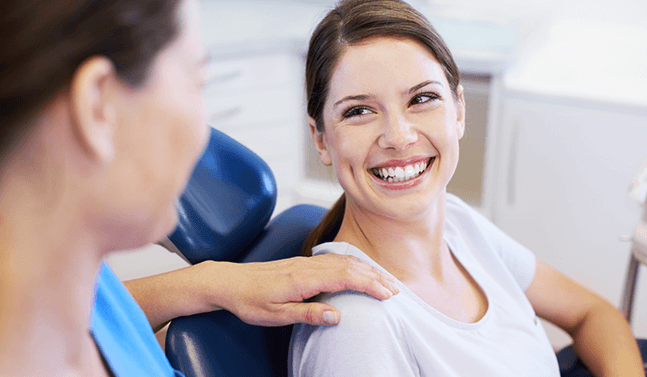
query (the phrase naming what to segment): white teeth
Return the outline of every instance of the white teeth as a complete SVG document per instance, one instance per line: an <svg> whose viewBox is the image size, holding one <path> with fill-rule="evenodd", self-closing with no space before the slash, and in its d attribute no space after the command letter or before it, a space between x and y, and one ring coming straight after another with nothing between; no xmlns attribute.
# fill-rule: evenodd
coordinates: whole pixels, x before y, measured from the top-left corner
<svg viewBox="0 0 647 377"><path fill-rule="evenodd" d="M383 180L391 183L396 182L402 182L416 177L420 175L428 166L428 162L421 162L414 164L403 167L378 168L372 169L373 174Z"/></svg>
<svg viewBox="0 0 647 377"><path fill-rule="evenodd" d="M397 180L399 181L403 180L405 176L405 170L400 167L396 167L395 172L395 178L399 179Z"/></svg>
<svg viewBox="0 0 647 377"><path fill-rule="evenodd" d="M404 180L408 180L413 177L416 173L413 166L409 165L410 166L406 166L404 172Z"/></svg>

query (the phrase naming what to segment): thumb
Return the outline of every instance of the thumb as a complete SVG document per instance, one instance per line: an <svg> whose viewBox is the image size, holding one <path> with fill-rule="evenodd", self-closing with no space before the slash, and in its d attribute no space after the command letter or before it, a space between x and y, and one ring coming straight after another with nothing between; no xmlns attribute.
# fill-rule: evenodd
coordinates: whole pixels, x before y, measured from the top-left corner
<svg viewBox="0 0 647 377"><path fill-rule="evenodd" d="M333 307L329 305L321 303L294 303L293 310L294 308L293 317L294 322L299 323L304 323L317 326L322 325L336 325L340 320L340 313Z"/></svg>

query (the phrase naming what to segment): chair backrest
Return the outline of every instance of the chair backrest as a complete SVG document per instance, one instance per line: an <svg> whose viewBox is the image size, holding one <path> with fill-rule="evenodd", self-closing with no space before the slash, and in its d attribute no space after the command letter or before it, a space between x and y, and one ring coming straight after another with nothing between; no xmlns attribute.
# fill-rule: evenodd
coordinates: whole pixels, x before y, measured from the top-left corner
<svg viewBox="0 0 647 377"><path fill-rule="evenodd" d="M178 217L178 226L168 238L189 262L194 264L206 260L233 261L244 253L255 238L265 227L271 216L276 203L276 182L268 165L258 156L241 144L219 131L212 128L209 143L203 155L196 165L183 194L177 203Z"/></svg>
<svg viewBox="0 0 647 377"><path fill-rule="evenodd" d="M268 224L276 199L276 184L268 165L245 147L220 132L213 130L206 153L199 162L179 203L180 223L169 239L192 264L208 259L244 262L259 262L286 258L300 255L302 245L310 231L323 217L326 209L310 205L295 206L278 215ZM169 327L166 339L166 354L172 366L189 377L205 376L287 376L287 356L292 326L268 328L245 324L229 312L218 311L174 319Z"/></svg>

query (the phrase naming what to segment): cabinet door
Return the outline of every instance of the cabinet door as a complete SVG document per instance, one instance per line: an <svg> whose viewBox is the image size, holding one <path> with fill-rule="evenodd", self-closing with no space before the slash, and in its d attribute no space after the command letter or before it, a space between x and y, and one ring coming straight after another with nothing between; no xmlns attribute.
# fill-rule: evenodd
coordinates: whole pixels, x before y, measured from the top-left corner
<svg viewBox="0 0 647 377"><path fill-rule="evenodd" d="M506 98L503 105L503 141L499 159L500 177L494 214L494 219L498 226L533 251L538 258L605 297L614 305L619 305L622 287L628 261L630 244L619 241L619 236L631 234L640 216L640 207L628 198L628 186L641 162L647 154L647 112L632 114L628 111L560 104L526 99Z"/></svg>
<svg viewBox="0 0 647 377"><path fill-rule="evenodd" d="M277 181L278 191L277 205L273 214L277 214L294 204L295 187L302 164L302 149L300 137L307 124L305 117L303 90L303 78L296 73L302 71L304 62L299 54L289 51L273 51L239 57L217 57L207 68L208 84L204 91L208 122L212 126L230 136L256 153L268 163Z"/></svg>

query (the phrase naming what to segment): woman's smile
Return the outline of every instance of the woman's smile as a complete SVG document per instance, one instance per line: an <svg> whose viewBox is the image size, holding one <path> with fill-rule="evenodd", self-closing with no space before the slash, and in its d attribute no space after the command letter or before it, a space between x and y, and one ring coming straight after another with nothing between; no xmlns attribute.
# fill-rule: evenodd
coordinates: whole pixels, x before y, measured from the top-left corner
<svg viewBox="0 0 647 377"><path fill-rule="evenodd" d="M422 182L427 175L436 158L436 156L422 159L421 158L398 161L389 161L376 167L368 169L369 173L376 184L385 189L399 191L408 189L418 185Z"/></svg>

